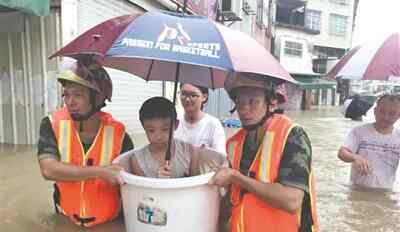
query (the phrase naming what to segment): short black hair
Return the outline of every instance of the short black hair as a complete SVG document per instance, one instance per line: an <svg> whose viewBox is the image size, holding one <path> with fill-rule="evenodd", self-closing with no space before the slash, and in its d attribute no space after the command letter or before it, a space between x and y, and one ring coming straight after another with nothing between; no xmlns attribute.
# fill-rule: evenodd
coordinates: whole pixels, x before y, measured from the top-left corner
<svg viewBox="0 0 400 232"><path fill-rule="evenodd" d="M209 89L208 88L196 85L193 86L197 87L202 93L203 94L207 94L208 96L209 92Z"/></svg>
<svg viewBox="0 0 400 232"><path fill-rule="evenodd" d="M199 86L200 85L189 84L199 89L202 94L207 94L208 96L209 92L209 89L205 87ZM181 89L183 85L188 83L181 83L180 86Z"/></svg>
<svg viewBox="0 0 400 232"><path fill-rule="evenodd" d="M169 100L163 97L153 97L151 98L146 100L142 105L139 111L139 118L143 126L143 124L144 120L157 119L165 119L170 118L172 117L176 122L177 118L177 113L174 104Z"/></svg>
<svg viewBox="0 0 400 232"><path fill-rule="evenodd" d="M380 96L379 96L377 101L377 105L379 105L382 101L387 99L388 100L392 102L396 101L400 101L400 95L394 94L384 94Z"/></svg>

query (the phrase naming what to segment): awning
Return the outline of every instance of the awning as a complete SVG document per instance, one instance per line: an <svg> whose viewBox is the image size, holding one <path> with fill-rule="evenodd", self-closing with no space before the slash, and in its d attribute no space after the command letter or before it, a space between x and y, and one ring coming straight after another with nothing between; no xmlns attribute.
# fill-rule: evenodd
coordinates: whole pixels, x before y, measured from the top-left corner
<svg viewBox="0 0 400 232"><path fill-rule="evenodd" d="M24 27L24 22L25 14L19 11L12 11L10 12L0 12L0 23L1 21L0 28L0 33L10 33L23 32L25 28Z"/></svg>
<svg viewBox="0 0 400 232"><path fill-rule="evenodd" d="M336 84L336 81L330 81L322 79L320 74L307 74L301 73L303 74L292 74L292 75L297 82L298 80L298 85L301 89L305 90L318 89L330 89L335 88Z"/></svg>
<svg viewBox="0 0 400 232"><path fill-rule="evenodd" d="M9 8L21 11L27 13L39 16L45 16L49 14L50 10L50 0L0 0L0 11L7 11L11 10L7 8Z"/></svg>
<svg viewBox="0 0 400 232"><path fill-rule="evenodd" d="M305 90L318 89L331 89L335 87L336 86L336 82L332 82L323 80L319 80L319 81L307 83L306 82L302 82L298 81L298 85L301 89Z"/></svg>

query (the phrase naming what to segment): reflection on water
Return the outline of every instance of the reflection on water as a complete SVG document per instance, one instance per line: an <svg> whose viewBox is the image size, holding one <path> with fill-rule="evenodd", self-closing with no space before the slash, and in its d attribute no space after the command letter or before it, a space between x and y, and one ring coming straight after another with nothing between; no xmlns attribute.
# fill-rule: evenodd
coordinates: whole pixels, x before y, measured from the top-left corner
<svg viewBox="0 0 400 232"><path fill-rule="evenodd" d="M399 181L396 181L394 190L390 192L374 191L362 191L359 189L353 189L349 184L350 165L341 161L337 157L337 150L342 143L350 129L363 123L353 121L346 119L335 109L320 111L297 112L289 113L297 122L304 126L311 139L313 147L313 165L317 182L317 194L318 200L317 205L321 227L321 231L358 231L362 232L377 231L400 231L400 225L398 221L400 217L399 192Z"/></svg>
<svg viewBox="0 0 400 232"><path fill-rule="evenodd" d="M52 186L51 182L42 180L40 173L37 160L35 147L31 146L22 146L0 145L0 231L9 232L51 232L55 231L60 232L88 231L99 232L122 232L126 230L121 220L99 226L93 229L88 230L74 225L69 220L62 216L54 214L54 208L52 200Z"/></svg>
<svg viewBox="0 0 400 232"><path fill-rule="evenodd" d="M350 166L338 160L337 155L338 148L351 128L362 123L343 119L336 109L327 110L287 113L299 123L305 127L311 139L313 146L313 163L317 181L318 207L321 231L363 231L400 231L400 207L399 200L400 194L397 180L394 191L390 192L374 191L362 191L358 189L352 189L348 184ZM0 225L1 231L30 231L37 232L54 231L67 232L81 231L108 232L125 231L122 220L98 226L92 229L86 229L73 225L64 217L54 214L52 199L52 187L50 182L44 181L40 175L36 157L36 152L34 146L22 146L0 145ZM137 146L143 143L143 138L140 142L136 142Z"/></svg>

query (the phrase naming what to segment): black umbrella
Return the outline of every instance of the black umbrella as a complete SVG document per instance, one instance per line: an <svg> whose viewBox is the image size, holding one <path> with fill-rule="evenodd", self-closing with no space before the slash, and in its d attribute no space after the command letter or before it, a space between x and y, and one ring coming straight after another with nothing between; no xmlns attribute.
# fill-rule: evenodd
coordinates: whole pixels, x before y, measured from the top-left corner
<svg viewBox="0 0 400 232"><path fill-rule="evenodd" d="M350 118L354 120L356 120L360 118L367 113L369 109L373 106L374 102L377 98L373 96L361 96L355 95L357 96L354 96L351 102L348 106L345 112L345 116L346 118Z"/></svg>

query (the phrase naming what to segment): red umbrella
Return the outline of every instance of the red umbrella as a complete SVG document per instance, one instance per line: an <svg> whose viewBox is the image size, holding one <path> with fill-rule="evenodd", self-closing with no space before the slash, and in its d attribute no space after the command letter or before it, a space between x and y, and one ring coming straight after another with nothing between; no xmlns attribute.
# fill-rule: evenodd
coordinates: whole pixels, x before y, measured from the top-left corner
<svg viewBox="0 0 400 232"><path fill-rule="evenodd" d="M400 79L400 33L395 33L381 41L356 47L352 49L344 56L340 60L327 74L328 78L333 79L339 78L357 80L393 80Z"/></svg>
<svg viewBox="0 0 400 232"><path fill-rule="evenodd" d="M127 15L114 18L99 24L81 35L51 56L67 56L78 59L90 57L96 59L105 66L129 72L146 80L155 80L176 81L200 85L211 88L222 88L226 77L233 72L245 72L259 74L274 81L278 84L287 81L297 83L268 51L256 41L244 33L229 28L203 17L187 15L169 12L148 12L144 14ZM179 73L177 69L178 63L180 67Z"/></svg>

